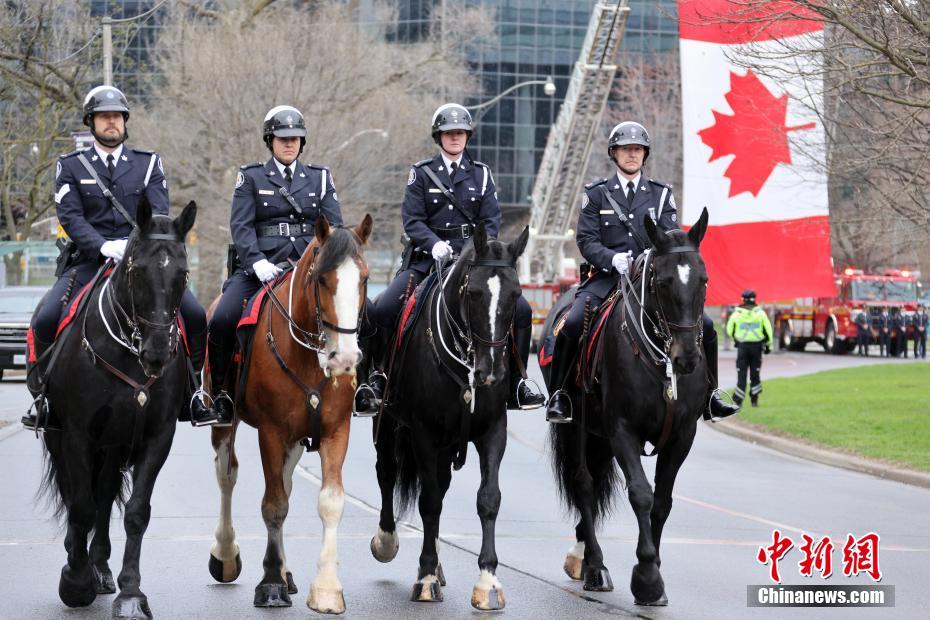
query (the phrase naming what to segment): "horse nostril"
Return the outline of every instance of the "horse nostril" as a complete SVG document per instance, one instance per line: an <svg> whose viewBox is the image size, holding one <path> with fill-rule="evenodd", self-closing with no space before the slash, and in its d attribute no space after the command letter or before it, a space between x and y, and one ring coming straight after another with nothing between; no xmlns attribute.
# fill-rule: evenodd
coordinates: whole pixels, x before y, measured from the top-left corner
<svg viewBox="0 0 930 620"><path fill-rule="evenodd" d="M335 358L337 354L337 352L335 351L333 351L329 353L329 360L331 360Z"/></svg>

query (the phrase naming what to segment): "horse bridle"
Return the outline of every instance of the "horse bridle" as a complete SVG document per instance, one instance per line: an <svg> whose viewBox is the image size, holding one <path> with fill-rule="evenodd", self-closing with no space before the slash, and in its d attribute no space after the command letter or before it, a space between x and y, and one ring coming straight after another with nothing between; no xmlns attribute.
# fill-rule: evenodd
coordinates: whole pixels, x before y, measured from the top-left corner
<svg viewBox="0 0 930 620"><path fill-rule="evenodd" d="M459 296L460 300L464 299L464 330L458 323L449 311L445 298L444 287L440 289L439 294L446 318L465 346L466 351L471 352L473 341L492 349L501 348L507 345L510 338L516 307L511 315L508 325L501 338L494 340L486 339L473 331L468 301L465 294L468 286L471 270L476 267L500 267L516 269L515 262L499 259L474 259L466 261L466 272L459 289ZM436 267L442 280L441 264ZM457 349L460 343L455 342Z"/></svg>

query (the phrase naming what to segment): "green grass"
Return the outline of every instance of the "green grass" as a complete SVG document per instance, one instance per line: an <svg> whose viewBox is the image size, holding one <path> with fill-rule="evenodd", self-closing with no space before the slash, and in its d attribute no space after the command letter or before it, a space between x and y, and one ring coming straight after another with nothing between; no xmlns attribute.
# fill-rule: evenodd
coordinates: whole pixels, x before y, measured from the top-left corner
<svg viewBox="0 0 930 620"><path fill-rule="evenodd" d="M740 417L743 421L784 436L791 436L851 453L930 472L930 364L915 363L911 364L876 365L857 368L828 371L796 378L765 380L763 366L763 390L758 408L751 408L747 399Z"/></svg>

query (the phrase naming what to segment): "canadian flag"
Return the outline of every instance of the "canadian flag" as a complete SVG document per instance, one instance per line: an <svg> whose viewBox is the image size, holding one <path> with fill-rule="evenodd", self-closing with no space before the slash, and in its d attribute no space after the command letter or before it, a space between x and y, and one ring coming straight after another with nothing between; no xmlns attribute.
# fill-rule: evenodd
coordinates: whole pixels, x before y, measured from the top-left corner
<svg viewBox="0 0 930 620"><path fill-rule="evenodd" d="M679 0L680 46L682 82L684 183L683 206L695 214L705 205L710 212L710 226L701 249L709 271L708 305L737 304L744 289L755 289L759 301L774 301L797 297L831 296L834 291L830 244L824 129L815 111L820 108L820 84L810 82L818 67L812 55L784 54L785 49L816 49L822 46L823 25L811 15L799 15L791 1L777 0L751 8L729 0ZM755 71L739 63L751 44Z"/></svg>

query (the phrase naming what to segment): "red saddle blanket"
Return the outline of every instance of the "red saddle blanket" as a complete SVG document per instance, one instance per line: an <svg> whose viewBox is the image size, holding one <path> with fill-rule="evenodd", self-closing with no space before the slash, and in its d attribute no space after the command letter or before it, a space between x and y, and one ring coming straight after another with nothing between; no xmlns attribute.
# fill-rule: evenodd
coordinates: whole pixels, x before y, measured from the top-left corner
<svg viewBox="0 0 930 620"><path fill-rule="evenodd" d="M416 321L426 304L425 302L428 297L431 290L438 281L437 275L433 271L420 283L410 296L406 303L400 316L397 328L397 336L395 340L395 348L400 349L402 343L412 326Z"/></svg>
<svg viewBox="0 0 930 620"><path fill-rule="evenodd" d="M600 339L605 325L617 302L619 295L613 295L595 311L595 315L592 321L588 336L583 343L586 366L591 374L597 362L596 356ZM564 325L572 306L568 305L561 309L560 313L553 323L550 333L545 334L538 354L540 367L544 367L551 364L557 336Z"/></svg>

